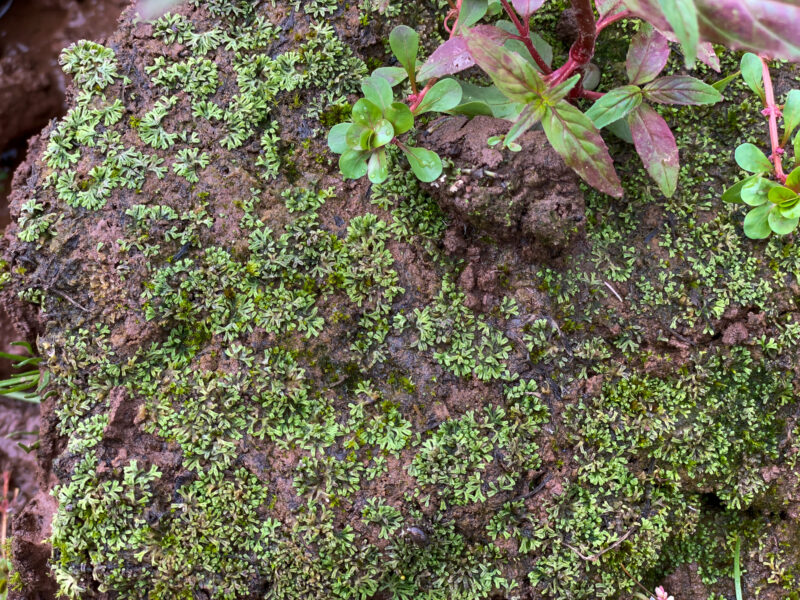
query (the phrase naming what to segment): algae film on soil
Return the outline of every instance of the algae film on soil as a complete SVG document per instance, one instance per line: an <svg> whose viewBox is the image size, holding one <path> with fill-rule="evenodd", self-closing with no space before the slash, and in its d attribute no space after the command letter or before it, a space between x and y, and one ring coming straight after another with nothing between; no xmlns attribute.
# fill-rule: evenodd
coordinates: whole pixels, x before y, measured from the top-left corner
<svg viewBox="0 0 800 600"><path fill-rule="evenodd" d="M665 200L629 151L618 153L626 198L618 200L584 189L535 132L530 133L553 184L515 174L516 155L507 151L470 149L511 182L510 186L468 168L457 136L438 135L446 175L425 187L396 160L386 183L344 182L324 139L331 126L346 119L362 78L389 56L384 41L393 24L407 22L433 39L437 6L424 3L189 1L151 23L125 12L118 32L104 45L81 41L64 50L60 63L72 79L69 112L32 141L32 156L16 175L2 274L5 295L37 308L38 345L52 378L38 458L47 490L18 517L13 545L20 597L47 590L49 576L61 594L74 598L452 599L622 598L665 582L676 598L733 598L732 551L740 539L746 590L755 598L794 598L800 585L797 372L799 247L791 237L758 243L743 237L740 209L719 202L730 150L757 130L741 84L732 83L723 108L665 108L685 159L678 194ZM563 223L555 241L537 243L528 214ZM609 62L624 60L625 47L611 40ZM436 137L440 122L418 126L418 135ZM480 218L494 195L500 207L491 220ZM722 59L734 71L736 56Z"/></svg>

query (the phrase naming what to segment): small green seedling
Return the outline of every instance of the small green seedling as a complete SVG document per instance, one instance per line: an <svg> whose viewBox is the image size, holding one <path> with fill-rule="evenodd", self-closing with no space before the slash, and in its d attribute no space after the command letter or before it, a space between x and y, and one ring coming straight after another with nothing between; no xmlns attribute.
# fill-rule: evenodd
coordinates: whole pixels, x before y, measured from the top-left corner
<svg viewBox="0 0 800 600"><path fill-rule="evenodd" d="M769 158L753 143L743 143L735 150L735 159L740 168L752 174L726 190L722 197L723 201L744 203L751 207L744 220L744 232L750 239L765 239L772 233L784 236L797 228L800 218L800 134L795 135L793 145L795 167L788 175L784 174L782 160L787 145L800 122L800 90L790 90L781 111L775 103L773 88L766 63L760 57L748 52L741 60L741 73L745 81L765 106L763 113L769 120L769 126L772 154ZM779 138L777 121L780 116L783 121L783 134Z"/></svg>
<svg viewBox="0 0 800 600"><path fill-rule="evenodd" d="M737 164L743 169L754 174L737 183L724 193L723 200L730 201L740 201L752 207L744 219L744 232L750 239L765 239L772 233L784 235L796 230L800 218L800 167L795 168L787 177L783 185L765 176L772 170L772 164L762 151L752 144L747 143L739 146L735 154Z"/></svg>
<svg viewBox="0 0 800 600"><path fill-rule="evenodd" d="M356 179L367 175L372 183L381 183L389 177L387 146L394 144L405 154L413 172L420 181L429 182L438 178L442 171L442 161L435 152L410 145L397 138L413 129L415 117L429 111L444 112L460 104L462 93L460 85L454 79L443 79L419 93L416 92L416 68L419 36L407 26L397 26L390 36L390 46L402 67L388 67L379 69L363 81L361 86L364 97L358 100L353 107L350 121L333 126L328 137L328 144L331 150L340 155L339 166L342 173L346 178ZM409 105L395 100L393 86L402 82L408 78L414 92L409 97Z"/></svg>

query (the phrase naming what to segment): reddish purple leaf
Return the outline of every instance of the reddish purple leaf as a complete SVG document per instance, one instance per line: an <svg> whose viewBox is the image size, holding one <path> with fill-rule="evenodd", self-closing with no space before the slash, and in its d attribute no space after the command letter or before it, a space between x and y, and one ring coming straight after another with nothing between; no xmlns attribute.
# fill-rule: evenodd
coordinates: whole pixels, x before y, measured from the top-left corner
<svg viewBox="0 0 800 600"><path fill-rule="evenodd" d="M545 0L512 0L512 4L515 10L522 16L526 18L533 14L537 10L541 7Z"/></svg>
<svg viewBox="0 0 800 600"><path fill-rule="evenodd" d="M502 46L502 41L498 41L476 27L465 33L468 48L476 64L488 74L496 86L505 96L514 101L526 104L545 93L546 86L535 68L518 54Z"/></svg>
<svg viewBox="0 0 800 600"><path fill-rule="evenodd" d="M454 74L473 66L475 62L468 49L466 39L461 36L454 36L436 49L420 69L417 75L417 80L422 81ZM509 37L508 33L496 27L489 25L480 25L468 30L478 34L501 45Z"/></svg>
<svg viewBox="0 0 800 600"><path fill-rule="evenodd" d="M658 113L646 104L641 104L627 116L636 150L648 172L655 181L663 194L667 197L671 197L676 190L679 171L679 157L677 145L674 137L668 125Z"/></svg>
<svg viewBox="0 0 800 600"><path fill-rule="evenodd" d="M646 85L643 90L645 97L651 101L663 104L698 105L713 104L722 100L722 95L713 87L695 78L688 76L666 76L658 79Z"/></svg>
<svg viewBox="0 0 800 600"><path fill-rule="evenodd" d="M441 77L447 75L454 74L474 65L475 63L467 48L466 40L460 36L455 36L444 43L435 50L420 69L417 75L417 80L424 81L428 79Z"/></svg>
<svg viewBox="0 0 800 600"><path fill-rule="evenodd" d="M622 197L623 191L607 148L599 132L588 117L566 101L563 100L553 107L547 107L542 119L542 125L549 142L562 157L568 166L575 170L588 184L604 193L617 197Z"/></svg>
<svg viewBox="0 0 800 600"><path fill-rule="evenodd" d="M710 42L703 42L698 45L697 52L697 58L713 70L718 73L721 71L721 66L719 58Z"/></svg>
<svg viewBox="0 0 800 600"><path fill-rule="evenodd" d="M669 57L670 51L669 44L666 38L649 24L645 24L632 39L627 55L626 66L628 76L630 83L638 85L646 83L654 79L663 69Z"/></svg>
<svg viewBox="0 0 800 600"><path fill-rule="evenodd" d="M606 16L620 12L625 9L624 2L621 0L595 0L595 5L599 14L602 16Z"/></svg>
<svg viewBox="0 0 800 600"><path fill-rule="evenodd" d="M719 43L731 49L743 49L774 58L800 62L800 4L794 0L693 0L696 7L700 37L705 41ZM658 0L624 0L624 5L636 15L646 20L664 33L670 32L671 28Z"/></svg>

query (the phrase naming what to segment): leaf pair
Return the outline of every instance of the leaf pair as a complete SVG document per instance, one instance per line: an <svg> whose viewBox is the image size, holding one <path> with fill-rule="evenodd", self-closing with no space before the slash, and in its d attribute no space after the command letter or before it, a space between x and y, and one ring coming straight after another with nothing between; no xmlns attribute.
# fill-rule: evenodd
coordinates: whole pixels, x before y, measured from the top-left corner
<svg viewBox="0 0 800 600"><path fill-rule="evenodd" d="M504 145L513 149L517 147L515 140L536 123L540 122L551 145L574 170L589 184L606 193L618 197L622 195L622 188L613 166L613 162L598 131L588 118L564 99L580 78L579 74L550 89L533 66L518 54L497 43L491 36L473 29L466 36L467 47L474 60L490 77L498 90L510 101L523 107L510 131L504 138Z"/></svg>
<svg viewBox="0 0 800 600"><path fill-rule="evenodd" d="M752 207L744 219L744 232L750 239L764 239L774 232L779 235L785 235L795 230L800 220L800 167L794 169L789 175L784 185L762 176L771 171L773 166L769 159L754 144L746 143L736 148L735 157L737 163L741 168L754 174L735 184L723 194L722 199L728 202L742 202Z"/></svg>
<svg viewBox="0 0 800 600"><path fill-rule="evenodd" d="M398 136L413 128L413 116L409 108L405 104L393 101L393 92L389 83L382 77L369 77L362 82L363 98L357 101L352 110L352 122L341 123L332 128L328 137L328 145L333 152L340 154L339 167L346 178L357 179L367 174L372 182L379 183L386 180L388 176L388 162L385 146Z"/></svg>
<svg viewBox="0 0 800 600"><path fill-rule="evenodd" d="M340 154L339 167L345 178L358 179L366 174L373 183L381 183L389 177L389 167L386 146L393 142L404 152L416 176L423 181L434 181L442 172L442 162L436 153L402 144L396 137L409 131L414 126L414 116L430 111L446 111L459 104L462 96L460 84L452 79L441 80L431 87L413 113L407 105L401 102L395 102L392 87L387 78L379 75L374 75L363 80L361 85L364 98L358 100L353 107L351 115L352 121L339 124L332 128L328 137L328 145L333 152Z"/></svg>
<svg viewBox="0 0 800 600"><path fill-rule="evenodd" d="M630 84L610 91L596 101L586 114L598 129L612 125L623 128L622 137L626 137L629 129L631 139L645 167L664 195L670 198L676 190L679 172L679 155L675 138L665 120L644 101L663 104L694 105L713 104L722 100L722 95L714 88L690 76L669 76L655 79L666 65L670 51L667 39L651 26L646 25L632 39L626 61L626 69Z"/></svg>

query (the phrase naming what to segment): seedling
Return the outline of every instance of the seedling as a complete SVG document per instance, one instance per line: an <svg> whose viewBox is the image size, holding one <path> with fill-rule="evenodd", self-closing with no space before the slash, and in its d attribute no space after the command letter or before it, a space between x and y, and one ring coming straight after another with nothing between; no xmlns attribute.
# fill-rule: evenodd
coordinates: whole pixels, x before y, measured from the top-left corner
<svg viewBox="0 0 800 600"><path fill-rule="evenodd" d="M449 79L440 81L423 95L414 94L409 97L410 105L395 101L392 87L408 78L416 91L416 66L419 38L415 31L406 26L398 26L390 34L390 44L395 55L404 68L380 69L363 81L361 86L364 97L358 100L352 110L352 122L341 123L333 127L328 137L328 144L332 151L341 155L338 166L346 178L358 179L366 174L373 183L382 183L389 177L389 165L386 146L393 143L404 153L414 174L422 181L429 182L438 178L442 171L442 161L436 153L401 141L397 138L412 129L415 117L429 111L444 112L459 104L462 94L461 88L455 80Z"/></svg>
<svg viewBox="0 0 800 600"><path fill-rule="evenodd" d="M776 103L768 65L765 59L748 52L741 60L741 74L747 84L759 98L765 107L762 113L767 117L772 150L769 158L753 143L743 143L735 150L735 160L742 169L753 174L730 187L722 196L723 200L730 202L742 202L751 207L744 220L744 233L752 239L765 239L772 233L783 235L793 232L800 221L800 152L800 133L794 136L793 149L794 168L787 176L783 168L783 156L792 136L800 123L800 90L795 89L788 92L785 104L780 108ZM783 132L779 137L777 120L782 116Z"/></svg>

